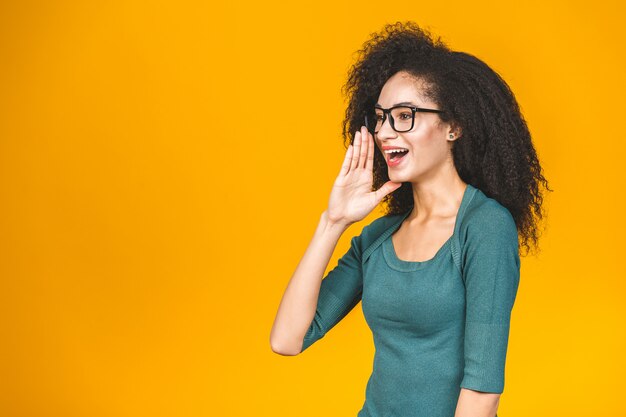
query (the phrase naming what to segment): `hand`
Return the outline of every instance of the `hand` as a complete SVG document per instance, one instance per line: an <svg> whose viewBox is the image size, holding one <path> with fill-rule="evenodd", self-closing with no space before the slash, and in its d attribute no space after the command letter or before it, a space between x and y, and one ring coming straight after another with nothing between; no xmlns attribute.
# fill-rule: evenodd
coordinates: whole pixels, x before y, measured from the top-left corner
<svg viewBox="0 0 626 417"><path fill-rule="evenodd" d="M373 163L375 148L374 139L364 126L360 131L355 133L354 143L348 147L341 170L334 184L330 197L327 212L328 219L333 222L349 225L365 218L380 202L388 194L399 188L403 184L389 181L376 191L372 191L373 179Z"/></svg>

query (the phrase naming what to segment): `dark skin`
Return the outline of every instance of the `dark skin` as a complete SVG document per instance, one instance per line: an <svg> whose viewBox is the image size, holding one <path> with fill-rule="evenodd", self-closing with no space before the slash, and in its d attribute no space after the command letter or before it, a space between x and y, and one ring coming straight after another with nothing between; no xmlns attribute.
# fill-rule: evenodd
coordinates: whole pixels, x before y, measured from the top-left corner
<svg viewBox="0 0 626 417"><path fill-rule="evenodd" d="M449 124L442 123L435 113L420 113L412 130L402 133L395 132L386 121L376 135L376 139L363 127L355 133L354 142L348 148L339 174L332 188L327 210L322 215L314 236L287 287L280 304L270 337L273 351L285 355L297 355L301 350L303 338L314 316L323 274L339 238L350 225L363 219L380 203L383 197L398 188L404 181L413 184L414 210L391 238L400 260L429 260L452 234L455 220L466 184L460 179L451 159L451 142L461 134ZM423 100L419 83L401 72L389 79L381 91L378 102L383 108L391 107L399 102L412 101L417 107L436 108L435 103ZM500 394L487 393L461 388L456 410L455 417L494 417L499 401ZM390 181L372 192L374 147L398 146L410 150L398 166L388 167Z"/></svg>
<svg viewBox="0 0 626 417"><path fill-rule="evenodd" d="M388 167L389 179L394 182L411 182L414 201L413 211L391 238L398 258L407 261L424 261L432 258L452 234L457 213L467 184L462 181L455 168L452 160L451 145L461 135L450 124L441 123L437 113L416 113L414 125L410 132L394 132L387 119L376 135L375 142L381 151L383 146L398 146L410 150L399 165ZM378 104L384 108L388 108L402 102L410 102L419 107L437 109L437 104L423 98L421 82L404 72L398 72L387 81L380 93Z"/></svg>
<svg viewBox="0 0 626 417"><path fill-rule="evenodd" d="M451 150L452 142L460 137L461 132L449 123L440 123L437 113L416 113L415 125L411 131L399 133L393 130L387 119L376 135L375 142L381 151L383 146L397 146L409 149L408 153L398 166L388 166L389 179L395 183L411 182L414 204L413 210L397 231L391 236L397 258L407 261L424 261L432 258L453 233L456 218L465 189L467 185L460 177L453 163ZM378 104L384 108L389 108L401 102L411 102L418 107L437 109L436 104L423 98L421 81L400 71L387 81L380 93ZM488 393L462 388L454 417L494 417L499 404L500 394ZM372 143L371 134L364 132L371 138L365 143Z"/></svg>

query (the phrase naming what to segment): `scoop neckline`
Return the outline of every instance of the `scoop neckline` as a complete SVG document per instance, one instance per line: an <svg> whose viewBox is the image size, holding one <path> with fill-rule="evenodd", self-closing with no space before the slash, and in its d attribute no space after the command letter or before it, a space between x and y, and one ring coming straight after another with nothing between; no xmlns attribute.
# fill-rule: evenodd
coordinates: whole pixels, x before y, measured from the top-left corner
<svg viewBox="0 0 626 417"><path fill-rule="evenodd" d="M470 194L473 195L475 188L468 183L464 191L460 205L455 218L455 221L452 235L442 244L433 257L424 261L409 261L403 260L398 257L393 244L392 237L412 211L412 207L400 217L398 222L391 227L387 237L383 242L382 247L385 260L390 267L401 272L408 272L418 270L426 267L436 262L449 251L452 239L456 237L460 222L470 198Z"/></svg>

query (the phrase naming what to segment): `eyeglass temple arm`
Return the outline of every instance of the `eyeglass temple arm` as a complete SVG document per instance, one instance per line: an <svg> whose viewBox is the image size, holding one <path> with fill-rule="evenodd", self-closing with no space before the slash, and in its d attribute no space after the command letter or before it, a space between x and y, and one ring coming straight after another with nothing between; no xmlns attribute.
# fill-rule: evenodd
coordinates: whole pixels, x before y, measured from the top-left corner
<svg viewBox="0 0 626 417"><path fill-rule="evenodd" d="M441 113L445 112L443 110L425 109L420 108L416 108L416 111L419 112L426 112L437 113Z"/></svg>

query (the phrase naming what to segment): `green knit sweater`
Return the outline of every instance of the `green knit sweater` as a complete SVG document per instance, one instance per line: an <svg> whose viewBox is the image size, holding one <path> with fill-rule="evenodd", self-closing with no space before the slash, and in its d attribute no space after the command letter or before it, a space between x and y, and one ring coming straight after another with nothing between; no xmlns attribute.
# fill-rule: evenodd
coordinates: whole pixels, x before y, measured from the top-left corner
<svg viewBox="0 0 626 417"><path fill-rule="evenodd" d="M315 316L304 338L302 352L325 335L361 301L364 317L373 334L375 353L372 372L365 390L365 401L357 417L453 417L461 388L502 394L511 313L519 286L520 266L517 228L511 213L494 199L468 183L455 221L454 232L431 259L421 262L403 261L396 256L391 237L411 211L398 215L382 216L364 227L360 235L353 237L349 249L322 281Z"/></svg>

